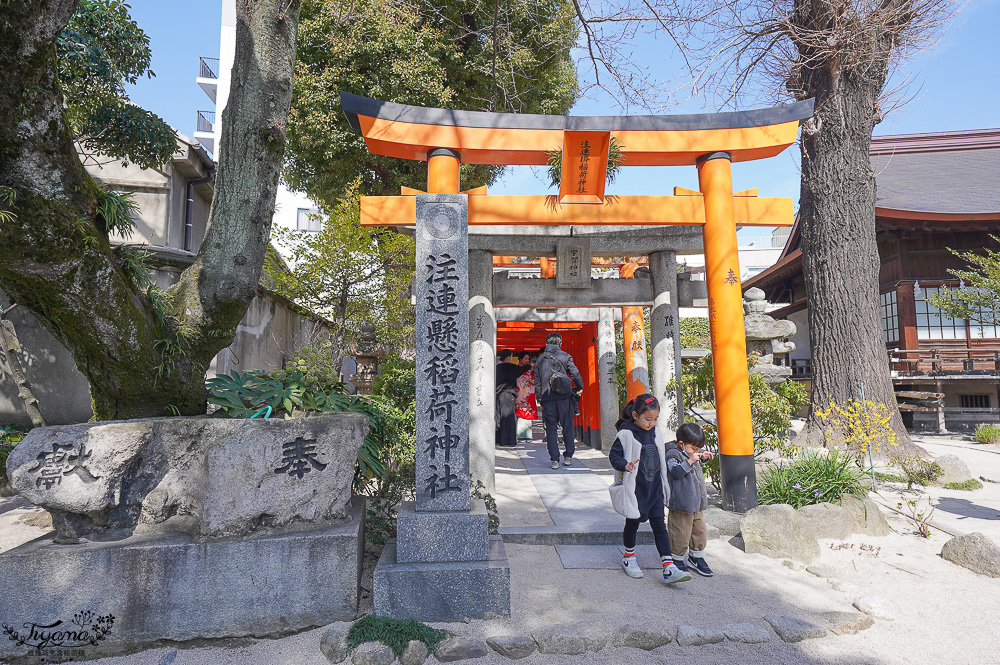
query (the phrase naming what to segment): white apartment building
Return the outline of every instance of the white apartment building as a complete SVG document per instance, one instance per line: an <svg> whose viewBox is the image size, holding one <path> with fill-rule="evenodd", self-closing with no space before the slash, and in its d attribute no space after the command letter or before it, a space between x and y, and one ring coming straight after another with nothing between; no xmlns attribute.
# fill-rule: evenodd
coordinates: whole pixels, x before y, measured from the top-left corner
<svg viewBox="0 0 1000 665"><path fill-rule="evenodd" d="M231 73L234 60L236 32L235 0L222 0L221 33L219 58L200 57L197 82L214 106L214 110L197 110L197 123L194 137L214 158L221 132L221 118L229 97L231 82ZM315 203L305 196L291 191L281 182L277 193L273 223L289 229L319 231L321 222L314 214L318 212Z"/></svg>

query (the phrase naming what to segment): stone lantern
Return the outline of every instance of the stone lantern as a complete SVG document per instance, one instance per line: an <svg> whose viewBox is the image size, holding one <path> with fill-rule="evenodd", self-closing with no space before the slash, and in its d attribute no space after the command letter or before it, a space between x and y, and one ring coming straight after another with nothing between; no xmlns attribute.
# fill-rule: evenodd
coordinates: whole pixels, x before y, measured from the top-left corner
<svg viewBox="0 0 1000 665"><path fill-rule="evenodd" d="M786 355L797 348L795 344L787 340L796 333L796 327L793 322L785 320L776 320L765 313L767 305L764 292L755 287L747 290L744 296L745 332L747 343L747 352L756 354L760 357L751 372L763 375L769 384L778 384L790 378L792 371L788 365L779 365L775 363L775 357Z"/></svg>
<svg viewBox="0 0 1000 665"><path fill-rule="evenodd" d="M348 351L355 358L357 366L357 372L350 377L357 390L358 394L370 394L376 377L378 373L378 367L379 359L387 355L387 346L378 342L375 327L370 325L364 325L361 329L360 338L349 346Z"/></svg>

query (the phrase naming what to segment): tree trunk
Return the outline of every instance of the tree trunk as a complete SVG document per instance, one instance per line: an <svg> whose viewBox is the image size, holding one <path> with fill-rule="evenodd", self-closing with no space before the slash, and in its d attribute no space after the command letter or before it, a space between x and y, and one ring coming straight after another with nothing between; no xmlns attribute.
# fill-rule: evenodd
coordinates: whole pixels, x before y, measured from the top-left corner
<svg viewBox="0 0 1000 665"><path fill-rule="evenodd" d="M810 445L823 445L826 426L816 412L833 402L844 404L847 400L864 398L889 405L892 415L891 426L899 437L898 445L887 454L923 452L911 442L897 409L887 353L883 340L879 296L880 261L876 240L875 214L876 182L869 158L870 141L888 71L888 56L878 58L887 50L875 48L864 66L852 67L834 57L816 58L816 54L804 52L802 58L814 64L799 71L800 98L815 97L816 114L804 125L801 140L801 189L799 210L812 363L812 404L803 435ZM809 5L815 13L809 16L812 27L832 18L822 13L832 11L829 5Z"/></svg>
<svg viewBox="0 0 1000 665"><path fill-rule="evenodd" d="M197 259L166 299L166 317L147 292L129 281L112 251L106 232L94 224L98 188L81 165L63 110L53 43L70 19L78 0L41 0L27 3L5 3L0 29L0 173L0 187L16 196L11 206L12 221L0 221L0 286L12 300L26 307L67 348L90 383L95 416L100 420L204 412L206 405L205 370L213 357L230 342L256 289L270 228L284 143L284 124L290 101L299 3L295 0L241 0L237 4L237 46L230 103L222 119L226 131L220 147L220 167L207 235Z"/></svg>

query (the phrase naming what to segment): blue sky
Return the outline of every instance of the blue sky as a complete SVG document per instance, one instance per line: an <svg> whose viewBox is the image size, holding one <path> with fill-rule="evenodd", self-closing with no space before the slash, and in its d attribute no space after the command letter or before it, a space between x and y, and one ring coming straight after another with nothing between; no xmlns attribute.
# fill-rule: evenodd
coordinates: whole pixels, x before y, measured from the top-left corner
<svg viewBox="0 0 1000 665"><path fill-rule="evenodd" d="M952 28L935 48L912 59L901 73L915 77L910 90L917 97L905 109L896 112L875 128L875 135L899 134L1000 127L1000 74L996 52L996 26L1000 24L1000 0L971 0ZM167 122L189 136L193 133L197 110L214 110L214 105L195 83L199 56L218 57L221 10L221 0L171 0L136 0L132 6L132 16L150 37L156 78L143 81L129 90L134 102L162 116ZM761 162L734 165L734 189L759 188L760 195L798 198L797 150L794 146L780 156ZM696 169L688 167L626 167L608 192L618 194L670 194L674 185L697 189ZM535 194L547 191L542 175L528 167L516 167L491 189L494 193ZM620 113L610 96L599 93L595 98L581 100L572 112L575 116ZM661 63L666 43L647 36L637 43L634 51L653 65ZM688 103L676 112L696 112L708 110Z"/></svg>

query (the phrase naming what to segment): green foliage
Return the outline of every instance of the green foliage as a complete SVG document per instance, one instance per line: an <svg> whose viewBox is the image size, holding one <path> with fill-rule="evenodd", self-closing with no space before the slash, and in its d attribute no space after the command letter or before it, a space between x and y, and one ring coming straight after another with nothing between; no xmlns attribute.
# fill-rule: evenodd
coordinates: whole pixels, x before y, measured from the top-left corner
<svg viewBox="0 0 1000 665"><path fill-rule="evenodd" d="M611 137L609 144L609 150L606 177L607 184L613 183L625 162L624 147L617 137ZM561 182L562 154L562 149L555 149L546 151L548 165L547 172L552 187L559 187Z"/></svg>
<svg viewBox="0 0 1000 665"><path fill-rule="evenodd" d="M500 520L497 502L491 493L486 491L486 487L481 480L476 480L471 492L471 498L476 499L480 499L484 501L488 515L488 532L491 536L499 534Z"/></svg>
<svg viewBox="0 0 1000 665"><path fill-rule="evenodd" d="M840 454L835 449L824 455L808 451L800 458L789 463L771 467L762 474L757 483L758 502L763 505L770 504L789 504L795 508L823 502L831 502L846 492L863 498L868 493L861 484L862 473L854 464L850 456Z"/></svg>
<svg viewBox="0 0 1000 665"><path fill-rule="evenodd" d="M376 544L382 544L387 539L395 536L397 508L401 501L413 499L415 494L415 362L390 355L380 365L380 372L373 386L373 394L381 398L386 410L386 415L394 428L395 434L391 443L382 450L386 471L381 477L372 478L362 489L368 496L366 538Z"/></svg>
<svg viewBox="0 0 1000 665"><path fill-rule="evenodd" d="M372 615L368 615L359 620L352 626L347 635L347 645L352 651L365 642L379 642L391 648L397 658L401 657L409 641L422 641L431 653L449 635L448 631L433 628L414 619L396 619Z"/></svg>
<svg viewBox="0 0 1000 665"><path fill-rule="evenodd" d="M6 462L7 458L14 448L16 444L24 438L25 433L17 430L13 425L9 424L0 427L0 480L6 481Z"/></svg>
<svg viewBox="0 0 1000 665"><path fill-rule="evenodd" d="M974 328L977 324L987 326L1000 325L1000 251L986 247L976 251L961 252L949 248L949 252L969 263L969 269L949 269L949 273L962 280L968 288L952 289L941 289L931 297L931 303L946 314L955 318L968 319ZM1000 237L989 235L994 243L1000 243Z"/></svg>
<svg viewBox="0 0 1000 665"><path fill-rule="evenodd" d="M151 57L148 37L130 17L128 4L120 0L80 0L69 23L56 40L59 82L67 100L67 115L75 135L86 150L98 152L146 167L153 167L167 162L177 147L173 130L159 117L132 104L125 93L125 84L134 84L143 76L155 76L149 68Z"/></svg>
<svg viewBox="0 0 1000 665"><path fill-rule="evenodd" d="M285 370L302 374L304 382L308 384L337 384L340 380L340 368L336 365L333 353L333 345L329 339L319 339L315 343L307 345L292 355L287 364Z"/></svg>
<svg viewBox="0 0 1000 665"><path fill-rule="evenodd" d="M683 348L701 348L710 349L711 345L709 321L708 317L683 317L679 321L681 344Z"/></svg>
<svg viewBox="0 0 1000 665"><path fill-rule="evenodd" d="M976 441L981 444L993 444L1000 443L1000 427L990 424L982 424L977 427L974 434Z"/></svg>
<svg viewBox="0 0 1000 665"><path fill-rule="evenodd" d="M961 482L952 482L946 483L942 486L947 489L967 491L979 490L983 488L982 484L979 480L972 478L969 479Z"/></svg>
<svg viewBox="0 0 1000 665"><path fill-rule="evenodd" d="M7 186L0 186L0 205L7 207L13 207L16 201L17 193L15 189ZM17 219L16 214L9 210L0 207L0 225L4 224L13 223Z"/></svg>
<svg viewBox="0 0 1000 665"><path fill-rule="evenodd" d="M109 190L105 187L98 193L95 213L95 222L106 235L116 234L126 241L132 237L135 225L132 215L138 213L140 206L132 199L133 193L120 193Z"/></svg>
<svg viewBox="0 0 1000 665"><path fill-rule="evenodd" d="M369 432L359 451L355 473L355 489L361 488L373 478L380 478L387 472L383 458L398 438L398 427L387 414L391 406L377 396L362 397L344 394L342 384L328 385L308 384L300 372L282 372L278 375L255 370L243 373L235 372L216 376L207 381L209 402L220 407L227 416L247 419L268 405L273 409L269 417L295 417L310 412L355 412L365 414L369 420Z"/></svg>
<svg viewBox="0 0 1000 665"><path fill-rule="evenodd" d="M299 31L292 108L288 123L287 177L292 188L307 192L313 200L325 201L341 194L360 174L362 194L398 195L400 186L425 189L427 167L420 162L370 155L361 136L347 124L338 93L342 90L386 101L441 108L566 114L577 99L578 89L571 51L576 42L577 30L572 0L515 1L498 3L475 0L396 2L392 0L363 0L346 5L332 0L303 0ZM462 165L462 188L493 183L503 170L500 166Z"/></svg>
<svg viewBox="0 0 1000 665"><path fill-rule="evenodd" d="M915 455L896 455L890 461L903 472L901 481L907 483L907 489L912 489L913 483L925 486L934 483L944 471L938 464Z"/></svg>
<svg viewBox="0 0 1000 665"><path fill-rule="evenodd" d="M769 449L785 450L792 417L807 401L807 393L801 385L792 381L786 381L776 386L769 385L762 375L751 372L749 376L752 421L755 451L759 453ZM714 382L712 359L710 355L691 363L685 364L682 368L681 386L685 404L690 411L693 405L706 404L710 408L715 409ZM716 433L713 424L702 423L710 444L714 446ZM748 362L751 368L756 361L756 357L749 357Z"/></svg>
<svg viewBox="0 0 1000 665"><path fill-rule="evenodd" d="M265 271L273 281L275 290L291 300L332 322L333 357L342 356L346 339L356 338L364 325L373 326L380 341L392 347L401 347L411 342L413 331L413 309L407 296L414 273L414 241L410 236L360 226L360 189L356 182L343 197L330 206L322 206L327 218L320 232L274 229L275 242L285 250L288 266L271 259L265 265Z"/></svg>
<svg viewBox="0 0 1000 665"><path fill-rule="evenodd" d="M113 248L113 254L117 260L121 273L133 288L139 290L144 290L153 285L152 279L149 272L149 252L120 245Z"/></svg>
<svg viewBox="0 0 1000 665"><path fill-rule="evenodd" d="M932 516L936 509L931 505L929 496L926 500L927 502L927 508L923 509L920 508L918 499L907 499L901 496L901 501L897 503L897 509L902 512L904 508L909 512L902 514L912 521L917 528L919 535L925 538L929 538L931 534L929 523Z"/></svg>

